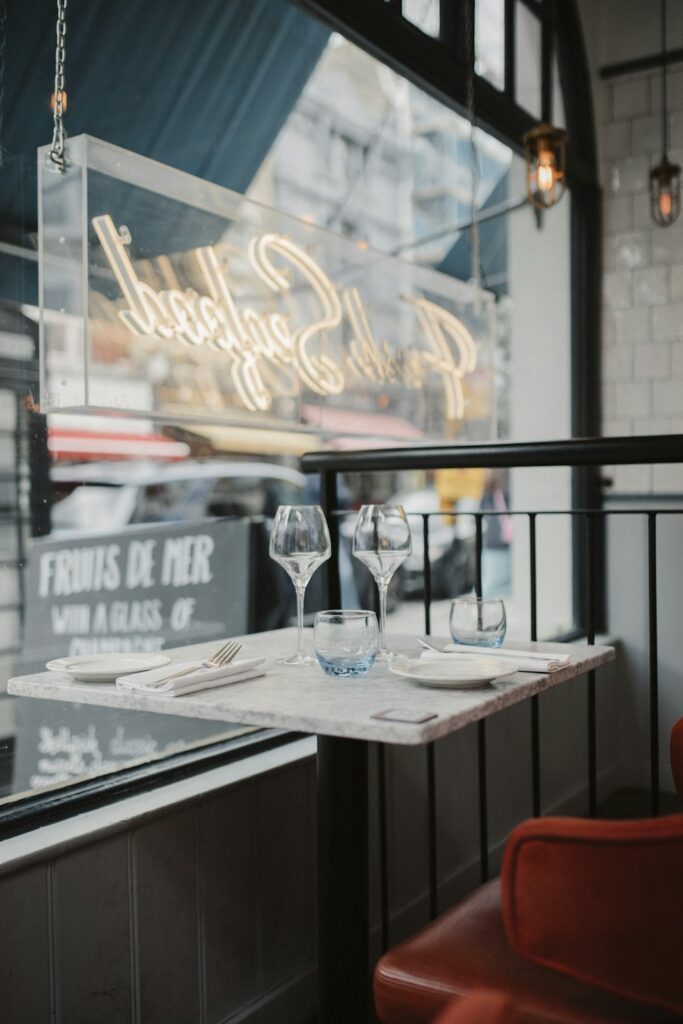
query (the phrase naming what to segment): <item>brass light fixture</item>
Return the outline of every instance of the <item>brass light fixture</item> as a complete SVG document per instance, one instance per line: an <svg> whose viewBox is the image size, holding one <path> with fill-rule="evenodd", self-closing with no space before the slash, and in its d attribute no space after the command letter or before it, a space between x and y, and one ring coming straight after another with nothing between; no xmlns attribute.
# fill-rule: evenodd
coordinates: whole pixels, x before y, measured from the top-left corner
<svg viewBox="0 0 683 1024"><path fill-rule="evenodd" d="M675 222L680 212L680 182L681 170L680 166L671 162L668 157L668 133L666 43L666 0L661 0L662 72L662 144L663 154L660 163L650 171L650 196L651 214L654 222L662 226L669 226Z"/></svg>
<svg viewBox="0 0 683 1024"><path fill-rule="evenodd" d="M564 193L566 180L565 159L567 133L563 129L555 127L548 123L541 123L526 133L523 138L525 148L527 179L527 191L529 200L536 209L543 210L558 204Z"/></svg>

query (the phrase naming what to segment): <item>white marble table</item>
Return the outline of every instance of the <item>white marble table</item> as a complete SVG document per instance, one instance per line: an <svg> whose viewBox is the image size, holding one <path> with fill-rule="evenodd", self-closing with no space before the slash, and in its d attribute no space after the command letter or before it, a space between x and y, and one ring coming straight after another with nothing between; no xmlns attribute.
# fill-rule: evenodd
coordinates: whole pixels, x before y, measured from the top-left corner
<svg viewBox="0 0 683 1024"><path fill-rule="evenodd" d="M326 676L318 667L287 668L274 664L275 657L293 652L297 631L290 629L242 637L244 656L263 655L268 659L267 674L261 678L176 698L139 694L110 685L77 683L64 674L46 672L10 679L8 690L13 695L284 729L318 735L319 1017L320 1024L360 1024L365 1020L368 1003L368 742L424 746L505 708L586 673L613 659L614 651L609 647L533 643L526 648L570 655L570 665L550 674L516 673L475 691L429 689L391 674L385 666L375 665L366 677L345 680ZM411 724L374 719L374 713L391 709L435 715L424 723ZM218 642L168 651L175 660L184 660L189 653L204 656L217 648ZM419 649L416 640L389 638L391 647L416 655Z"/></svg>
<svg viewBox="0 0 683 1024"><path fill-rule="evenodd" d="M477 690L448 690L427 688L392 674L386 666L377 663L367 676L355 679L331 678L316 666L302 669L276 665L275 659L295 649L296 630L286 629L238 638L244 646L240 656L266 656L268 673L260 678L180 697L167 697L117 689L115 684L78 683L65 673L46 672L10 679L7 692L19 696L142 711L295 731L320 735L402 745L423 745L441 738L469 724L603 665L614 657L612 647L542 643L519 645L529 649L570 654L570 665L549 674L518 672ZM373 714L390 709L436 715L424 724L410 724L374 719ZM219 647L219 641L166 651L176 661L196 653L200 658ZM394 648L416 656L420 650L415 640L390 639Z"/></svg>

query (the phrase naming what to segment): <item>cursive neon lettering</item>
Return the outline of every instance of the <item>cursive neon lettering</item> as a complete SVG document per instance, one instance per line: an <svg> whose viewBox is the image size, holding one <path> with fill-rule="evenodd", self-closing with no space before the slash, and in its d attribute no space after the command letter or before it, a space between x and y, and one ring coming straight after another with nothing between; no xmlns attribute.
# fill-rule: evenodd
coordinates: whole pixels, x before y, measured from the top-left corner
<svg viewBox="0 0 683 1024"><path fill-rule="evenodd" d="M409 388L422 389L430 375L437 375L443 383L446 419L460 421L466 413L462 379L477 367L477 349L472 335L455 315L427 298L403 295L400 300L413 307L423 344L400 349L375 337L359 290L354 287L339 292L320 265L289 237L269 232L252 238L247 248L249 266L270 295L295 298L298 292L305 295L306 322L297 324L294 314L237 304L228 280L228 271L212 245L194 251L206 294L175 286L157 291L138 276L127 249L132 240L126 228L118 230L109 214L93 218L93 226L127 306L117 311L121 321L131 333L200 348L205 345L225 354L229 358L230 377L238 400L247 411L264 412L271 408L274 395L293 396L302 385L319 396L340 395L347 386L347 375L382 385L397 383ZM169 256L163 256L164 284L178 284ZM335 334L343 323L347 326L344 344Z"/></svg>

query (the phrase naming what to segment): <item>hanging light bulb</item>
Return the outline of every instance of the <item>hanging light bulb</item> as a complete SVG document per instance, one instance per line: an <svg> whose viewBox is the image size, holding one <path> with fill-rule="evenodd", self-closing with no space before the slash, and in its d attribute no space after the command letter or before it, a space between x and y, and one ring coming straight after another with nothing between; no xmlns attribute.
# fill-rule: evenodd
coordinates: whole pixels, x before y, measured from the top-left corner
<svg viewBox="0 0 683 1024"><path fill-rule="evenodd" d="M533 206L539 209L547 209L557 204L562 197L565 187L565 164L566 132L547 123L541 123L526 133L523 138L525 149L527 176L527 190L529 199Z"/></svg>
<svg viewBox="0 0 683 1024"><path fill-rule="evenodd" d="M680 166L669 161L665 153L661 162L650 172L650 186L651 212L653 220L661 226L668 226L674 223L680 213L680 178L681 170Z"/></svg>
<svg viewBox="0 0 683 1024"><path fill-rule="evenodd" d="M666 56L666 0L661 0L662 78L662 158L659 164L650 171L650 196L651 214L655 223L665 227L675 223L680 211L680 180L681 170L680 166L671 162L668 157L668 128Z"/></svg>

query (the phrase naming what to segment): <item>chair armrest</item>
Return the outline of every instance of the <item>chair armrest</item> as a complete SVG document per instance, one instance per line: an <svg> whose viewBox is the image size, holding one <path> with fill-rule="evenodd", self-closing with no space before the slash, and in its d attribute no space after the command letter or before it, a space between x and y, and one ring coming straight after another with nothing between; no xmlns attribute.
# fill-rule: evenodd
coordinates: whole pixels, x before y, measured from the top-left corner
<svg viewBox="0 0 683 1024"><path fill-rule="evenodd" d="M683 1013L683 814L657 819L630 821L601 821L565 818L545 818L525 822L514 830L505 849L502 877L503 916L510 944L520 956L628 998Z"/></svg>
<svg viewBox="0 0 683 1024"><path fill-rule="evenodd" d="M670 754L673 777L676 788L680 797L683 798L683 717L677 721L672 730L670 740Z"/></svg>

